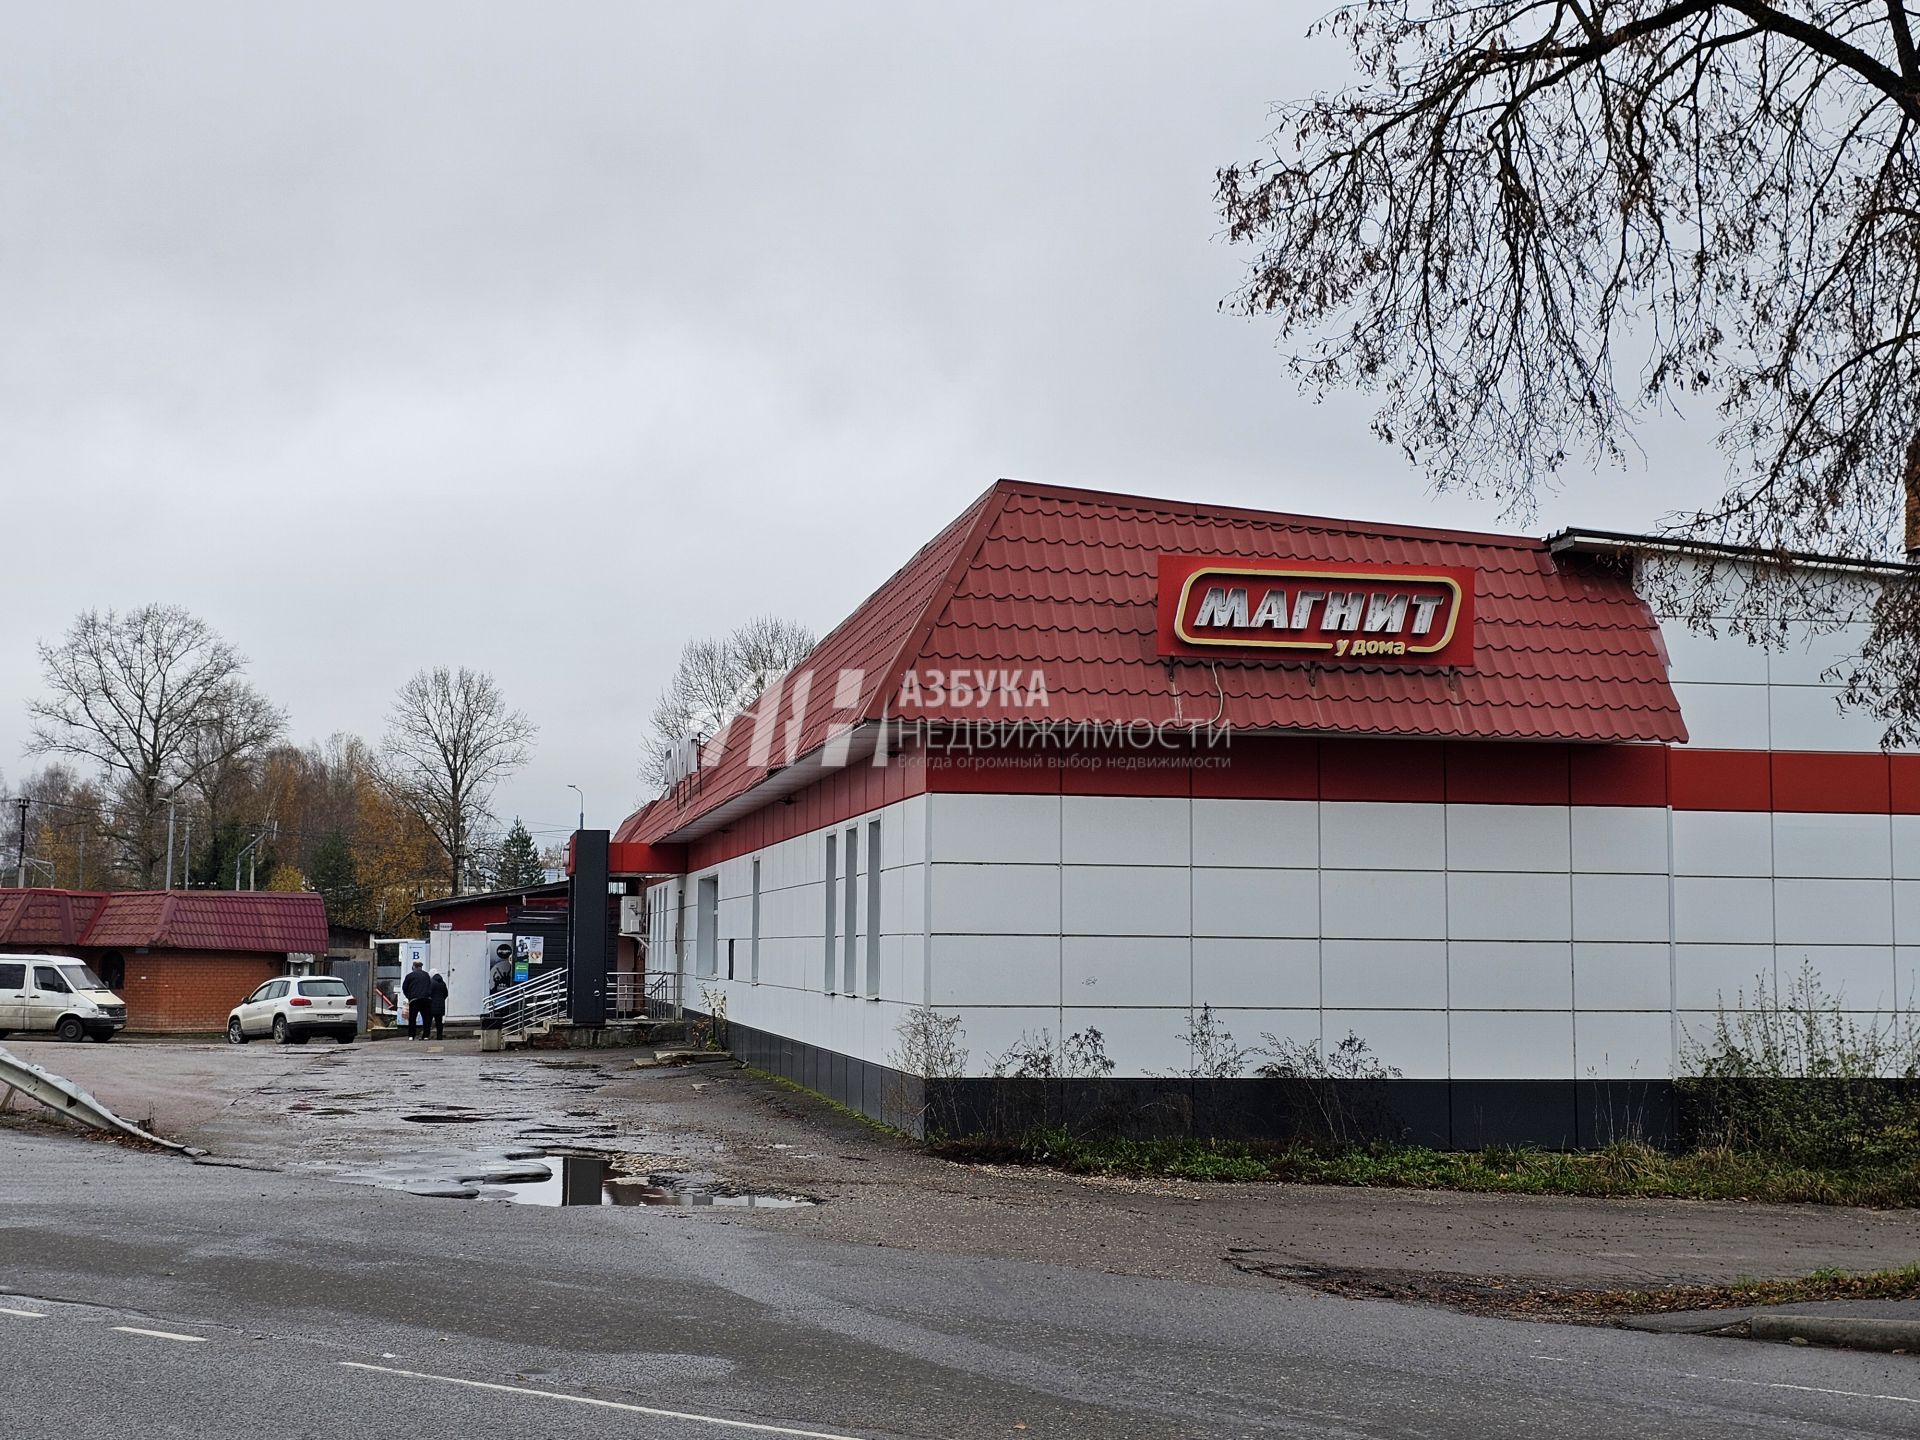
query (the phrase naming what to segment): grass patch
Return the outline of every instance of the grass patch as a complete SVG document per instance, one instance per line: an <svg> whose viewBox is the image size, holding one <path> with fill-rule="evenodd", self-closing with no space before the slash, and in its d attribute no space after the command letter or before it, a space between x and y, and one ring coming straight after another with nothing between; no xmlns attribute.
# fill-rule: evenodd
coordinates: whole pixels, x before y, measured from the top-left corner
<svg viewBox="0 0 1920 1440"><path fill-rule="evenodd" d="M842 1117L856 1122L877 1133L896 1140L913 1140L905 1132L834 1100L823 1094L788 1078L742 1062L742 1068L748 1073L771 1084L776 1088L802 1097Z"/></svg>
<svg viewBox="0 0 1920 1440"><path fill-rule="evenodd" d="M1672 1154L1636 1142L1620 1142L1595 1151L1567 1152L1495 1146L1473 1153L1387 1145L1315 1146L1297 1142L1269 1144L1189 1139L1137 1140L1080 1137L1063 1130L1037 1130L1016 1141L961 1139L936 1142L933 1152L957 1161L1043 1165L1076 1174L1179 1178L1198 1181L1270 1181L1565 1196L1767 1201L1902 1208L1920 1205L1920 1154L1825 1167L1718 1147Z"/></svg>

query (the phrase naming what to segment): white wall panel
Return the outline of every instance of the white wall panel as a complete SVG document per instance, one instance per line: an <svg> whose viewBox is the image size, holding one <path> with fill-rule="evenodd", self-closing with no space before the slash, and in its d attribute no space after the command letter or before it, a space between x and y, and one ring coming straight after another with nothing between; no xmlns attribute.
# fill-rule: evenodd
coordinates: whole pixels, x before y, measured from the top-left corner
<svg viewBox="0 0 1920 1440"><path fill-rule="evenodd" d="M1246 1052L1245 1073L1254 1074L1262 1064L1272 1063L1274 1042L1289 1042L1314 1048L1321 1044L1321 1013L1318 1008L1302 1009L1279 1008L1220 1010L1216 1007L1215 1022L1231 1035L1233 1043Z"/></svg>
<svg viewBox="0 0 1920 1440"><path fill-rule="evenodd" d="M1773 749L1783 750L1872 752L1879 750L1885 723L1861 709L1840 710L1840 689L1821 686L1775 686L1768 691Z"/></svg>
<svg viewBox="0 0 1920 1440"><path fill-rule="evenodd" d="M1068 795L1061 799L1062 857L1069 864L1157 865L1184 866L1190 862L1191 802L1185 798L1159 797L1100 797Z"/></svg>
<svg viewBox="0 0 1920 1440"><path fill-rule="evenodd" d="M1920 881L1902 880L1894 883L1894 938L1897 943L1909 945L1920 944Z"/></svg>
<svg viewBox="0 0 1920 1440"><path fill-rule="evenodd" d="M1773 815L1774 874L1787 877L1886 878L1892 875L1891 827L1888 815L1782 813Z"/></svg>
<svg viewBox="0 0 1920 1440"><path fill-rule="evenodd" d="M1761 878L1709 878L1680 876L1673 883L1674 939L1688 943L1769 943L1773 940L1772 881Z"/></svg>
<svg viewBox="0 0 1920 1440"><path fill-rule="evenodd" d="M1763 686L1768 680L1768 656L1766 651L1726 632L1722 625L1717 636L1697 631L1678 618L1662 618L1661 635L1670 659L1670 679L1680 683L1706 683Z"/></svg>
<svg viewBox="0 0 1920 1440"><path fill-rule="evenodd" d="M1582 1011L1574 1016L1576 1078L1617 1079L1656 1081L1668 1078L1673 1074L1672 1020L1667 1012L1637 1013Z"/></svg>
<svg viewBox="0 0 1920 1440"><path fill-rule="evenodd" d="M1328 938L1445 939L1447 910L1446 874L1439 872L1395 872L1325 871L1321 877L1322 934Z"/></svg>
<svg viewBox="0 0 1920 1440"><path fill-rule="evenodd" d="M1767 691L1746 685L1680 683L1673 687L1694 748L1762 750L1768 749L1768 708L1761 702Z"/></svg>
<svg viewBox="0 0 1920 1440"><path fill-rule="evenodd" d="M1570 863L1571 816L1567 807L1540 805L1452 805L1446 806L1446 867L1454 871L1567 871Z"/></svg>
<svg viewBox="0 0 1920 1440"><path fill-rule="evenodd" d="M1041 795L943 794L933 796L933 857L940 862L1057 864L1061 854L1060 797Z"/></svg>
<svg viewBox="0 0 1920 1440"><path fill-rule="evenodd" d="M1581 1010L1656 1010L1664 1013L1670 1008L1672 995L1671 952L1667 944L1574 942L1574 1001Z"/></svg>
<svg viewBox="0 0 1920 1440"><path fill-rule="evenodd" d="M1871 627L1864 624L1844 625L1829 633L1817 633L1816 627L1804 622L1788 622L1788 637L1786 646L1769 654L1769 680L1773 686L1831 686L1834 682L1824 673L1858 655Z"/></svg>
<svg viewBox="0 0 1920 1440"><path fill-rule="evenodd" d="M1445 865L1446 844L1445 807L1433 804L1353 802L1324 802L1321 807L1321 862L1330 869L1383 870L1439 870Z"/></svg>
<svg viewBox="0 0 1920 1440"><path fill-rule="evenodd" d="M1828 1002L1837 1001L1846 1011L1891 1011L1896 1008L1897 978L1894 949L1891 945L1835 946L1782 945L1776 952L1776 972L1783 998L1791 998L1803 964L1810 964L1819 978L1822 994Z"/></svg>
<svg viewBox="0 0 1920 1440"><path fill-rule="evenodd" d="M1325 1005L1345 1009L1378 1008L1382 1009L1443 1008L1447 1002L1447 944L1443 941L1349 941L1323 940L1321 976Z"/></svg>
<svg viewBox="0 0 1920 1440"><path fill-rule="evenodd" d="M1782 945L1861 944L1891 945L1894 941L1893 926L1894 891L1891 881L1782 879L1774 881L1776 940Z"/></svg>
<svg viewBox="0 0 1920 1440"><path fill-rule="evenodd" d="M1573 1079L1575 1073L1572 1013L1566 1012L1479 1011L1455 1009L1449 1017L1450 1043L1450 1074L1457 1078L1488 1079Z"/></svg>
<svg viewBox="0 0 1920 1440"><path fill-rule="evenodd" d="M1449 999L1456 1009L1570 1010L1573 1002L1573 965L1571 944L1547 942L1453 941L1448 946Z"/></svg>
<svg viewBox="0 0 1920 1440"><path fill-rule="evenodd" d="M1920 945L1902 945L1895 948L1895 985L1900 1011L1909 1013L1920 1009Z"/></svg>
<svg viewBox="0 0 1920 1440"><path fill-rule="evenodd" d="M923 794L910 797L900 804L899 829L901 837L903 864L918 864L926 861L928 819L932 801L937 797Z"/></svg>
<svg viewBox="0 0 1920 1440"><path fill-rule="evenodd" d="M1488 873L1450 873L1448 877L1448 935L1456 939L1532 940L1571 940L1572 932L1570 878L1565 874Z"/></svg>
<svg viewBox="0 0 1920 1440"><path fill-rule="evenodd" d="M1205 866L1311 868L1319 863L1319 806L1315 801L1253 800L1195 798L1192 802L1193 864Z"/></svg>
<svg viewBox="0 0 1920 1440"><path fill-rule="evenodd" d="M1056 1007L997 1007L975 1006L961 1011L962 1035L958 1041L967 1051L966 1071L967 1075L984 1076L992 1073L995 1060L1003 1056L1024 1039L1037 1040L1044 1032L1050 1043L1057 1044L1060 1037L1060 1009Z"/></svg>
<svg viewBox="0 0 1920 1440"><path fill-rule="evenodd" d="M1447 1055L1448 1025L1444 1011L1404 1011L1382 1010L1349 1011L1328 1010L1323 1017L1323 1033L1328 1050L1336 1047L1347 1034L1353 1033L1367 1044L1375 1061L1397 1069L1405 1079L1446 1078L1449 1072Z"/></svg>
<svg viewBox="0 0 1920 1440"><path fill-rule="evenodd" d="M1184 866L1173 866L1065 865L1062 883L1064 927L1066 933L1093 935L1189 935L1191 931L1191 870Z"/></svg>
<svg viewBox="0 0 1920 1440"><path fill-rule="evenodd" d="M1191 943L1187 937L1138 936L1067 936L1061 941L1060 979L1062 1005L1103 1007L1188 1005L1191 982Z"/></svg>
<svg viewBox="0 0 1920 1440"><path fill-rule="evenodd" d="M1583 941L1664 942L1669 938L1669 879L1663 875L1611 874L1577 874L1572 877L1573 915L1573 937Z"/></svg>
<svg viewBox="0 0 1920 1440"><path fill-rule="evenodd" d="M1004 865L935 863L933 868L931 929L937 933L970 934L1031 934L1054 935L1060 934L1060 873L1057 867L1033 865Z"/></svg>
<svg viewBox="0 0 1920 1440"><path fill-rule="evenodd" d="M1730 1012L1754 1005L1762 978L1770 989L1775 983L1775 952L1771 945L1703 944L1682 944L1676 948L1674 963L1676 1002L1679 1008L1706 1012L1724 1009Z"/></svg>
<svg viewBox="0 0 1920 1440"><path fill-rule="evenodd" d="M1054 936L935 935L932 939L932 1004L937 1007L984 1005L1059 1005L1061 993L1061 940Z"/></svg>
<svg viewBox="0 0 1920 1440"><path fill-rule="evenodd" d="M1571 809L1571 868L1576 871L1655 874L1664 876L1668 870L1667 812L1664 808L1582 806Z"/></svg>
<svg viewBox="0 0 1920 1440"><path fill-rule="evenodd" d="M1317 937L1320 932L1318 872L1311 870L1275 870L1198 868L1192 871L1192 933L1196 936Z"/></svg>
<svg viewBox="0 0 1920 1440"><path fill-rule="evenodd" d="M1672 817L1673 832L1674 874L1685 876L1767 876L1772 874L1772 817L1764 812L1698 811L1675 811Z"/></svg>
<svg viewBox="0 0 1920 1440"><path fill-rule="evenodd" d="M1093 1027L1100 1030L1107 1055L1116 1062L1116 1075L1183 1075L1189 1070L1191 1053L1187 1040L1191 1011L1185 1007L1122 1009L1068 1007L1063 1010L1063 1031L1071 1035Z"/></svg>
<svg viewBox="0 0 1920 1440"><path fill-rule="evenodd" d="M1196 937L1192 942L1192 995L1194 1004L1245 1006L1287 1010L1320 1005L1320 942L1309 939L1263 939Z"/></svg>
<svg viewBox="0 0 1920 1440"><path fill-rule="evenodd" d="M1897 815L1892 818L1893 874L1897 879L1920 879L1920 815Z"/></svg>

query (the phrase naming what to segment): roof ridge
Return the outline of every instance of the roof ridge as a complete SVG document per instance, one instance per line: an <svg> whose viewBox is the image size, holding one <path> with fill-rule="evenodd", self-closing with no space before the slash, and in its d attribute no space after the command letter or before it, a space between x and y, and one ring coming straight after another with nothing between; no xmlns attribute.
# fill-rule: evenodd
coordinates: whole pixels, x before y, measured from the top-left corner
<svg viewBox="0 0 1920 1440"><path fill-rule="evenodd" d="M905 672L922 654L929 638L955 597L961 580L971 570L991 529L1004 508L1007 496L1014 492L1018 482L1003 479L997 481L956 517L977 510L969 531L941 579L933 586L912 627L904 634L869 701L865 718L876 719L885 715L888 698L897 693Z"/></svg>
<svg viewBox="0 0 1920 1440"><path fill-rule="evenodd" d="M1048 499L1103 502L1164 513L1213 515L1323 529L1338 533L1363 533L1413 539L1429 539L1546 552L1548 543L1538 536L1412 525L1217 504L1004 478L995 487L1006 487L1006 492Z"/></svg>

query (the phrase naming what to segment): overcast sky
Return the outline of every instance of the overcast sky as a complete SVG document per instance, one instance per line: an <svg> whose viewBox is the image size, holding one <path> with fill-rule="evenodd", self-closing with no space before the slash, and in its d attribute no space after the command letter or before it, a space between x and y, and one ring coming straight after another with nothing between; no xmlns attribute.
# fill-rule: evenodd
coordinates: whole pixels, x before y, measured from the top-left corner
<svg viewBox="0 0 1920 1440"><path fill-rule="evenodd" d="M1492 505L1434 498L1368 430L1365 399L1317 406L1295 394L1268 324L1219 314L1245 260L1222 242L1210 199L1216 166L1258 154L1270 104L1338 78L1344 52L1303 35L1319 4L695 5L6 4L0 64L0 462L8 541L0 588L0 771L20 775L36 639L56 637L78 610L168 600L193 608L240 647L302 741L346 729L378 739L390 693L419 665L483 667L542 728L536 758L496 803L556 839L584 787L590 824L616 824L640 795L635 766L641 725L681 643L769 611L827 629L996 476L1359 517L1499 527ZM1643 528L1721 475L1708 416L1647 438L1645 458L1549 501L1534 527Z"/></svg>

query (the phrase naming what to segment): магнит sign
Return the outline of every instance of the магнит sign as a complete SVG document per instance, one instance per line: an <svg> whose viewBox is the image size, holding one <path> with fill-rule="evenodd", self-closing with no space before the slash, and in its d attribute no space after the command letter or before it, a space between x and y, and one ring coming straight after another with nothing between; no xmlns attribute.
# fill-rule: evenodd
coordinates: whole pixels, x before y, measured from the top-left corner
<svg viewBox="0 0 1920 1440"><path fill-rule="evenodd" d="M1159 654L1223 656L1239 650L1251 658L1432 667L1467 667L1473 661L1473 572L1467 569L1359 564L1321 565L1222 557L1161 556L1159 562Z"/></svg>

